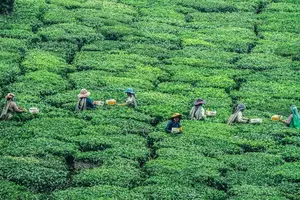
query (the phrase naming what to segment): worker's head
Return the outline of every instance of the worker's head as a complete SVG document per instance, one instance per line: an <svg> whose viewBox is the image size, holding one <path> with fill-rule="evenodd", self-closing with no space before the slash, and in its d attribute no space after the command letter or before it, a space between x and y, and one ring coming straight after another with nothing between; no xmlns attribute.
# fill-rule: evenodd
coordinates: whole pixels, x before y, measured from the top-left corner
<svg viewBox="0 0 300 200"><path fill-rule="evenodd" d="M206 102L206 101L201 98L198 99L198 100L194 102L194 106L201 106L207 103Z"/></svg>
<svg viewBox="0 0 300 200"><path fill-rule="evenodd" d="M15 95L12 93L8 93L6 97L4 97L8 100L9 100L13 99Z"/></svg>
<svg viewBox="0 0 300 200"><path fill-rule="evenodd" d="M174 113L170 119L174 121L174 122L178 122L182 119L182 115L178 113Z"/></svg>
<svg viewBox="0 0 300 200"><path fill-rule="evenodd" d="M236 111L237 110L238 110L242 112L245 110L246 106L243 104L238 104Z"/></svg>
<svg viewBox="0 0 300 200"><path fill-rule="evenodd" d="M126 92L127 96L131 96L135 94L135 93L132 88L127 88L125 92Z"/></svg>
<svg viewBox="0 0 300 200"><path fill-rule="evenodd" d="M89 93L86 89L82 89L78 95L79 98L88 98L86 97L90 96L90 91Z"/></svg>
<svg viewBox="0 0 300 200"><path fill-rule="evenodd" d="M293 105L289 108L291 109L291 113L294 114L298 114L298 110L296 106L294 105Z"/></svg>

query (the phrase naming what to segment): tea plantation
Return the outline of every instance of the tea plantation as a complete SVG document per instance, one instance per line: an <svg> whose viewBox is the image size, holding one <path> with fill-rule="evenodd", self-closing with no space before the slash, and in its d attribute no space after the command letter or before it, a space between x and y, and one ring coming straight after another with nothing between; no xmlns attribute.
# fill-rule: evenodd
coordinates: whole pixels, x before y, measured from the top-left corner
<svg viewBox="0 0 300 200"><path fill-rule="evenodd" d="M9 92L16 93L16 104L27 109L36 106L41 110L37 116L26 113L15 115L11 121L0 121L0 197L5 200L24 199L76 200L123 199L149 199L153 200L170 199L261 200L300 199L300 137L299 130L288 128L283 123L271 121L271 115L278 114L288 117L290 105L294 104L300 107L300 0L116 0L16 0L14 11L9 15L0 15L0 83L1 109L4 104L4 97ZM93 100L106 100L114 97L121 104L126 98L124 91L131 86L136 92L138 105L136 109L117 106L104 106L92 111L78 113L74 111L80 89L85 88L89 90ZM226 122L237 102L246 104L245 116L264 119L261 125L250 124L227 126ZM206 108L217 111L217 116L203 121L192 121L188 119L189 111L196 99L201 97L207 101ZM175 112L183 113L183 135L165 134L164 129L168 119Z"/></svg>

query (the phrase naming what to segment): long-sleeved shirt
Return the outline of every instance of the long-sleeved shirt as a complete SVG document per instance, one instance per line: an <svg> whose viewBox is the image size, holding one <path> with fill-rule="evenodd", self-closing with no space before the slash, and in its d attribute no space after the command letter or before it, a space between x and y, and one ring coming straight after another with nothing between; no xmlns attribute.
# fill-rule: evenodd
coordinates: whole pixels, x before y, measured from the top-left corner
<svg viewBox="0 0 300 200"><path fill-rule="evenodd" d="M165 129L165 130L167 133L171 133L172 132L172 128L180 128L181 127L180 122L175 122L172 120L170 120L167 125Z"/></svg>
<svg viewBox="0 0 300 200"><path fill-rule="evenodd" d="M93 103L93 102L90 98L86 97L88 98L80 98L76 106L76 110L79 111L80 111L88 109L94 109L96 107Z"/></svg>
<svg viewBox="0 0 300 200"><path fill-rule="evenodd" d="M136 97L133 95L130 96L129 95L126 101L126 105L130 107L136 108L137 106Z"/></svg>
<svg viewBox="0 0 300 200"><path fill-rule="evenodd" d="M9 105L8 111L9 110L11 112L24 112L18 108L15 102L11 101Z"/></svg>
<svg viewBox="0 0 300 200"><path fill-rule="evenodd" d="M198 107L198 110L196 106L194 106L191 110L190 112L190 116L191 120L202 120L206 118L205 111L205 109L201 106Z"/></svg>
<svg viewBox="0 0 300 200"><path fill-rule="evenodd" d="M250 119L243 117L243 115L241 111L239 111L237 115L236 122L243 123L248 123L248 120Z"/></svg>
<svg viewBox="0 0 300 200"><path fill-rule="evenodd" d="M286 121L286 124L289 126L293 118L293 114L291 114Z"/></svg>

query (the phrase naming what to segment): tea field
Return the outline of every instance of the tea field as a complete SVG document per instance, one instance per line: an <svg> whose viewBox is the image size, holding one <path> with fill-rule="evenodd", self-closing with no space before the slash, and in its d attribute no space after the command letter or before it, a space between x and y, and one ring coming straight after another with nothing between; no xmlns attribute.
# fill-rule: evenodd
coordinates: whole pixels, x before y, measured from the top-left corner
<svg viewBox="0 0 300 200"><path fill-rule="evenodd" d="M278 114L288 117L290 105L294 104L300 107L300 0L295 0L16 0L13 14L0 16L0 92L2 109L5 95L9 92L15 93L18 105L25 108L36 106L41 110L37 116L26 113L17 115L9 122L0 122L0 197L5 200L24 199L28 200L47 199L56 200L145 199L155 200L168 199L267 200L300 199L300 139L299 130L287 128L283 123L271 121L271 115ZM127 98L124 92L129 86L135 90L138 104L136 109L117 106L104 106L92 111L78 113L74 111L80 89L85 88L89 90L93 100L106 100L114 97L120 104ZM245 117L263 118L263 125L239 125L227 126L226 122L236 103L246 103ZM207 101L206 108L217 111L217 116L203 121L192 121L188 119L189 112L195 100L201 97ZM183 113L183 135L166 134L164 131L168 118L175 112Z"/></svg>

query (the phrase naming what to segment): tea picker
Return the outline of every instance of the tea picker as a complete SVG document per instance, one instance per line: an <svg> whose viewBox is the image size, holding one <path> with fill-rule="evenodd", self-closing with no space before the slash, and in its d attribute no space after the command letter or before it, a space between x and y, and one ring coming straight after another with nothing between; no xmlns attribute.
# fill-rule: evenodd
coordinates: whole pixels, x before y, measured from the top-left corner
<svg viewBox="0 0 300 200"><path fill-rule="evenodd" d="M96 107L96 102L94 102L89 98L90 94L91 93L86 90L87 89L82 89L78 95L78 102L77 102L75 110L77 111L81 111L91 109L95 109Z"/></svg>
<svg viewBox="0 0 300 200"><path fill-rule="evenodd" d="M171 117L165 129L166 132L169 133L181 133L182 131L182 129L180 123L181 118L182 120L182 115L178 113L174 113Z"/></svg>
<svg viewBox="0 0 300 200"><path fill-rule="evenodd" d="M280 120L280 121L285 123L288 127L299 129L300 129L300 118L297 107L294 105L292 105L290 109L291 111L291 113L287 120Z"/></svg>
<svg viewBox="0 0 300 200"><path fill-rule="evenodd" d="M26 112L26 110L18 107L14 100L15 95L12 93L8 93L6 97L5 96L6 101L1 113L0 118L0 120L10 120L13 116L14 113L17 113Z"/></svg>
<svg viewBox="0 0 300 200"><path fill-rule="evenodd" d="M136 98L135 93L132 88L127 88L125 92L127 94L127 98L126 102L122 104L117 104L121 106L126 106L134 108L138 107L137 106Z"/></svg>
<svg viewBox="0 0 300 200"><path fill-rule="evenodd" d="M243 113L246 107L244 104L238 104L238 105L235 109L233 113L229 118L227 122L228 125L230 125L235 122L239 123L243 123L258 124L262 123L262 119L258 118L254 119L251 119L243 117Z"/></svg>
<svg viewBox="0 0 300 200"><path fill-rule="evenodd" d="M206 105L206 101L201 98L199 99L195 102L194 101L194 105L190 111L190 119L193 120L205 120L207 116L214 116L216 115L216 111L209 111L209 109L206 111L205 112L204 105L205 103Z"/></svg>

